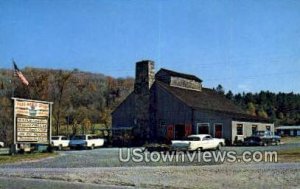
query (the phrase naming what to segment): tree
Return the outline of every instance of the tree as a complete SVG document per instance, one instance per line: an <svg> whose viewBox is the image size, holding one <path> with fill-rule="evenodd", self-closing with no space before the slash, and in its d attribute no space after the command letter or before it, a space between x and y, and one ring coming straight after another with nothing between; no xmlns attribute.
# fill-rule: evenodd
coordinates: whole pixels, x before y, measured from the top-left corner
<svg viewBox="0 0 300 189"><path fill-rule="evenodd" d="M109 127L111 124L111 115L110 117L111 111L108 109L104 109L101 113L101 117L100 122L104 124L105 124L106 128L110 128Z"/></svg>
<svg viewBox="0 0 300 189"><path fill-rule="evenodd" d="M67 86L69 80L73 73L74 72L65 72L61 70L59 70L54 76L54 85L52 90L53 90L52 98L54 102L54 107L53 116L55 120L56 130L56 134L59 135L59 132L62 119L60 118L65 117L61 114L66 110L67 110L67 100L69 100L67 96L65 95L64 97L65 88L66 90Z"/></svg>
<svg viewBox="0 0 300 189"><path fill-rule="evenodd" d="M220 94L224 94L224 92L225 94L224 89L223 87L220 83L215 90L216 90L216 92Z"/></svg>
<svg viewBox="0 0 300 189"><path fill-rule="evenodd" d="M226 98L230 100L233 100L233 96L234 96L231 90L229 90L226 95Z"/></svg>
<svg viewBox="0 0 300 189"><path fill-rule="evenodd" d="M13 143L13 118L12 120L13 112L13 107L12 102L8 97L4 96L3 96L1 97L0 98L0 136L1 140L6 144L4 145L8 145Z"/></svg>
<svg viewBox="0 0 300 189"><path fill-rule="evenodd" d="M253 103L249 102L247 105L247 113L251 115L256 116L256 109Z"/></svg>
<svg viewBox="0 0 300 189"><path fill-rule="evenodd" d="M90 132L92 127L90 126L92 126L91 122L88 118L84 118L81 124L82 125L83 133L84 134L89 133Z"/></svg>
<svg viewBox="0 0 300 189"><path fill-rule="evenodd" d="M259 117L268 118L268 116L266 112L264 111L266 110L260 109L257 113L257 114Z"/></svg>

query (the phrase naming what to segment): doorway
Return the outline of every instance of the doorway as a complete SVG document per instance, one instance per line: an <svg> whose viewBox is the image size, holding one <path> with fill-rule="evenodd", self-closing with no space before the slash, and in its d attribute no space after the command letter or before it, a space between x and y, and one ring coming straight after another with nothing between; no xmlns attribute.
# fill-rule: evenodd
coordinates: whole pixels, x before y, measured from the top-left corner
<svg viewBox="0 0 300 189"><path fill-rule="evenodd" d="M214 125L215 127L215 138L222 138L222 124L216 124Z"/></svg>
<svg viewBox="0 0 300 189"><path fill-rule="evenodd" d="M185 136L185 125L175 125L175 128L174 137L176 140L179 139L183 139Z"/></svg>
<svg viewBox="0 0 300 189"><path fill-rule="evenodd" d="M209 134L209 124L207 123L198 123L197 126L197 133L200 134Z"/></svg>

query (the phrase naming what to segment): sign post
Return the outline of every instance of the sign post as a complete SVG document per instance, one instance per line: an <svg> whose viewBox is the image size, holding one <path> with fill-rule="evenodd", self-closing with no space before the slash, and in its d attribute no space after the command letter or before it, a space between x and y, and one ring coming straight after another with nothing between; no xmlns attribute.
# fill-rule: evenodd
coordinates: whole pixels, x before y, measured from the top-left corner
<svg viewBox="0 0 300 189"><path fill-rule="evenodd" d="M14 144L15 152L18 148L18 144L50 144L51 132L51 127L52 121L51 123L52 111L52 102L41 101L25 99L17 98L12 98L14 101Z"/></svg>

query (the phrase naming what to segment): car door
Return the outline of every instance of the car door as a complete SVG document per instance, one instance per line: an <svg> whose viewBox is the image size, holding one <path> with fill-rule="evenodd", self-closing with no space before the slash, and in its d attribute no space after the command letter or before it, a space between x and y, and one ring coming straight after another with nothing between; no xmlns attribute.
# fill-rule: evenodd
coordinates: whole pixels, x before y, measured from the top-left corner
<svg viewBox="0 0 300 189"><path fill-rule="evenodd" d="M190 146L191 150L196 150L200 147L202 147L201 143L203 142L201 141L200 137L192 136L194 137L188 137L188 141L191 143Z"/></svg>
<svg viewBox="0 0 300 189"><path fill-rule="evenodd" d="M209 149L210 147L210 140L209 142L210 138L209 136L204 136L202 139L202 145L203 147L201 148L205 149Z"/></svg>
<svg viewBox="0 0 300 189"><path fill-rule="evenodd" d="M69 142L67 138L67 136L66 138L65 136L61 138L62 143L63 147L68 147L69 146Z"/></svg>
<svg viewBox="0 0 300 189"><path fill-rule="evenodd" d="M213 138L209 135L205 136L204 138L206 142L206 149L212 149L216 147L216 146L215 142L216 143L214 139L215 138Z"/></svg>

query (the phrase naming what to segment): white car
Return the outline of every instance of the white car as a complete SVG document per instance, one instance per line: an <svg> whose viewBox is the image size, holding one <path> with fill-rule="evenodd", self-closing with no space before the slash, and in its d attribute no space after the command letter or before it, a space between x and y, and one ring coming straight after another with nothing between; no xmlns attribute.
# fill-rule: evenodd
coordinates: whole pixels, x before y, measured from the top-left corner
<svg viewBox="0 0 300 189"><path fill-rule="evenodd" d="M70 143L70 147L73 148L87 148L94 149L96 147L100 147L104 145L104 139L99 137L99 136L87 134L88 135L77 135L71 138Z"/></svg>
<svg viewBox="0 0 300 189"><path fill-rule="evenodd" d="M51 138L51 142L52 146L58 149L58 150L62 150L64 148L69 147L70 140L65 136L52 136Z"/></svg>
<svg viewBox="0 0 300 189"><path fill-rule="evenodd" d="M0 142L0 148L4 147L4 142Z"/></svg>
<svg viewBox="0 0 300 189"><path fill-rule="evenodd" d="M171 143L172 141L171 149L173 150L190 151L214 149L218 150L223 146L225 145L225 141L224 139L212 138L211 135L203 134L200 134L196 135L189 135L186 140L172 140Z"/></svg>

